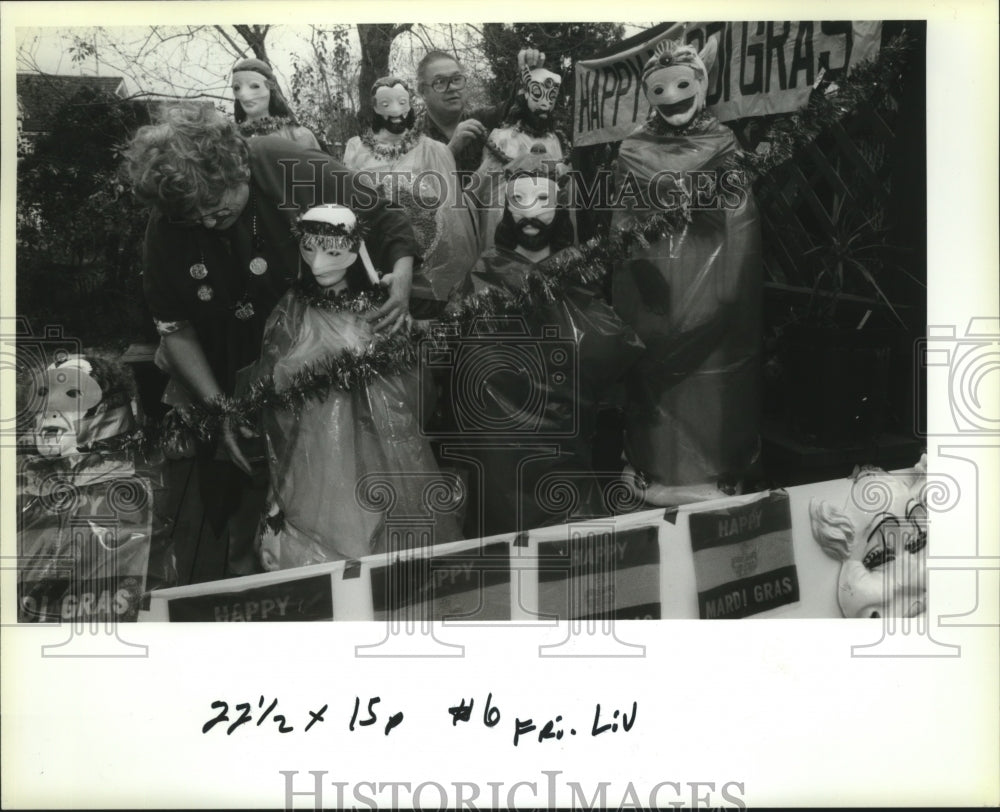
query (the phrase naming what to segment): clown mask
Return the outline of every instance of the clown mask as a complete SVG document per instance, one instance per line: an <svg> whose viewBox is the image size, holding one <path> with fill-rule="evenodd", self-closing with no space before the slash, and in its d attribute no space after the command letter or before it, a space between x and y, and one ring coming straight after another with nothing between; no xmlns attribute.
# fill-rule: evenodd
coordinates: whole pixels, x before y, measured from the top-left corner
<svg viewBox="0 0 1000 812"><path fill-rule="evenodd" d="M669 125L675 127L684 127L704 108L708 86L708 72L715 60L718 40L714 36L699 54L691 45L679 45L675 40L664 40L657 44L655 54L646 64L642 79L645 96L652 109Z"/></svg>
<svg viewBox="0 0 1000 812"><path fill-rule="evenodd" d="M847 504L843 509L815 499L810 505L810 517L814 536L828 554L842 561L838 584L838 601L845 617L914 617L926 611L927 512L922 497L925 486L925 457L910 473L891 474L879 469L867 469L856 475Z"/></svg>
<svg viewBox="0 0 1000 812"><path fill-rule="evenodd" d="M44 407L35 418L34 433L35 444L39 454L48 457L58 457L77 453L81 434L86 424L85 415L101 402L103 395L101 387L92 376L92 368L89 362L77 355L71 355L65 360L52 365L45 371L45 381L37 394L44 399Z"/></svg>
<svg viewBox="0 0 1000 812"><path fill-rule="evenodd" d="M538 251L549 244L552 225L556 214L558 189L556 182L546 177L515 177L508 183L506 193L508 209L516 225L516 237L518 245L530 251Z"/></svg>
<svg viewBox="0 0 1000 812"><path fill-rule="evenodd" d="M267 78L261 74L250 70L233 72L232 87L235 100L239 102L246 114L248 120L253 121L269 115L270 98L271 94Z"/></svg>
<svg viewBox="0 0 1000 812"><path fill-rule="evenodd" d="M376 116L376 124L381 125L374 128L377 133L386 132L393 135L401 135L413 126L414 119L409 90L401 83L397 83L390 86L384 85L376 87L372 97L374 112Z"/></svg>

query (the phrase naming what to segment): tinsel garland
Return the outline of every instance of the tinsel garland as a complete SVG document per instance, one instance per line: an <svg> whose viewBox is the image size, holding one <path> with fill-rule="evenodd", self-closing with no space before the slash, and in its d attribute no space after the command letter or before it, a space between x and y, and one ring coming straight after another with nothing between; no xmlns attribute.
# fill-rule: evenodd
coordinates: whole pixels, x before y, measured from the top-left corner
<svg viewBox="0 0 1000 812"><path fill-rule="evenodd" d="M359 292L354 292L347 290L332 294L325 291L317 285L305 285L301 280L297 280L291 288L296 298L309 306L324 310L338 312L347 312L359 315L372 312L380 307L388 298L388 292L384 287L373 288Z"/></svg>
<svg viewBox="0 0 1000 812"><path fill-rule="evenodd" d="M597 238L593 238L574 251L557 254L537 264L534 272L527 277L523 287L517 289L491 288L453 300L448 305L443 317L436 323L440 326L454 325L463 335L477 319L500 316L527 315L540 308L558 301L569 286L593 283L603 278L610 266L610 256L605 243Z"/></svg>
<svg viewBox="0 0 1000 812"><path fill-rule="evenodd" d="M412 150L418 144L421 134L415 126L406 131L400 141L394 144L387 144L377 141L372 130L367 130L360 138L362 144L372 152L377 158L384 160L395 161Z"/></svg>
<svg viewBox="0 0 1000 812"><path fill-rule="evenodd" d="M244 397L221 399L210 406L189 406L169 431L161 431L161 440L180 426L206 440L215 435L225 419L253 426L262 408L297 410L310 400L322 400L331 390L350 391L379 377L400 373L415 366L418 356L418 341L427 334L416 327L406 333L377 334L368 348L359 353L343 352L301 369L279 393L271 377L256 381ZM457 327L464 332L479 318L527 313L556 301L569 286L598 281L610 265L634 240L640 243L662 239L690 220L690 201L682 199L677 205L619 229L607 239L593 238L569 256L557 255L539 264L520 290L489 289L451 301L439 325ZM905 32L885 45L876 59L859 64L830 95L814 94L808 106L771 127L766 146L754 153L738 152L719 168L741 172L747 185L789 159L824 130L863 104L878 104L897 78L912 42ZM313 306L364 314L380 306L379 292L326 296L298 288L296 293Z"/></svg>
<svg viewBox="0 0 1000 812"><path fill-rule="evenodd" d="M291 118L284 116L267 116L254 120L245 120L238 125L241 134L245 137L250 138L254 136L260 136L272 134L284 128L293 128L295 125Z"/></svg>

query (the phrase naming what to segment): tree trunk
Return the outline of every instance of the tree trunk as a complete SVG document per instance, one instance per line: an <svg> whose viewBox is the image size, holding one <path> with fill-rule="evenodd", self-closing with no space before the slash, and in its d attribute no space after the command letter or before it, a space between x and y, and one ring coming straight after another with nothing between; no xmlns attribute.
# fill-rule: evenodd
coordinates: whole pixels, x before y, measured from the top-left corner
<svg viewBox="0 0 1000 812"><path fill-rule="evenodd" d="M412 22L403 24L357 24L358 32L361 49L361 67L358 80L359 100L359 118L365 125L370 124L372 111L371 94L371 86L377 79L387 75L389 68L389 55L392 42L396 36L412 28Z"/></svg>
<svg viewBox="0 0 1000 812"><path fill-rule="evenodd" d="M265 41L270 25L263 25L255 24L253 25L233 25L234 28L240 35L251 49L256 58L271 64L267 54Z"/></svg>

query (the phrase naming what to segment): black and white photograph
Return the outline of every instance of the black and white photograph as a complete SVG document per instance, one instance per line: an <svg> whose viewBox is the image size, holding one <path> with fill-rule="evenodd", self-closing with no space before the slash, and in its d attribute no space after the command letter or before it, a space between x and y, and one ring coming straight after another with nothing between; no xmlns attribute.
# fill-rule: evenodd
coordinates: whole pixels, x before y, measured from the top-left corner
<svg viewBox="0 0 1000 812"><path fill-rule="evenodd" d="M602 7L519 3L495 9L412 3L2 3L2 291L0 310L4 808L744 808L765 805L992 805L1000 802L998 731L1000 333L997 239L997 8L971 1L955 12L867 3Z"/></svg>

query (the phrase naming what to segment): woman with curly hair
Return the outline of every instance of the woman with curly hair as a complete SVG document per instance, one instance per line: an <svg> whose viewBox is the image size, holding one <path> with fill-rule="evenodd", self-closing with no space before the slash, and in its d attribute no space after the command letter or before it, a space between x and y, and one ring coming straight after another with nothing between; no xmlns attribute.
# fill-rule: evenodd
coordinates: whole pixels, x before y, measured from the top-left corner
<svg viewBox="0 0 1000 812"><path fill-rule="evenodd" d="M248 138L256 135L275 134L289 139L309 149L321 149L318 140L310 130L300 125L280 90L271 68L265 61L257 59L245 59L235 65L232 72L232 87L234 98L234 118L239 125L241 133Z"/></svg>
<svg viewBox="0 0 1000 812"><path fill-rule="evenodd" d="M244 140L234 123L208 105L189 103L166 108L159 123L140 128L129 147L127 163L135 194L151 211L144 242L143 281L147 303L161 337L161 354L166 368L192 399L222 409L234 391L238 371L258 360L265 320L297 274L299 255L290 227L299 213L321 202L349 205L384 235L379 247L380 268L392 269L379 281L389 289L388 301L370 317L374 330L397 330L409 322L408 305L413 265L418 249L412 229L401 213L388 209L372 188L328 155L273 135ZM252 469L237 428L225 421L218 448L200 447L202 496L208 520L217 534L221 534L242 500L246 504L253 474L261 487L257 509L247 514L247 526L240 528L239 539L230 539L231 568L237 575L249 565L235 566L231 560L238 541L245 542L239 553L252 562L251 543L267 476Z"/></svg>

